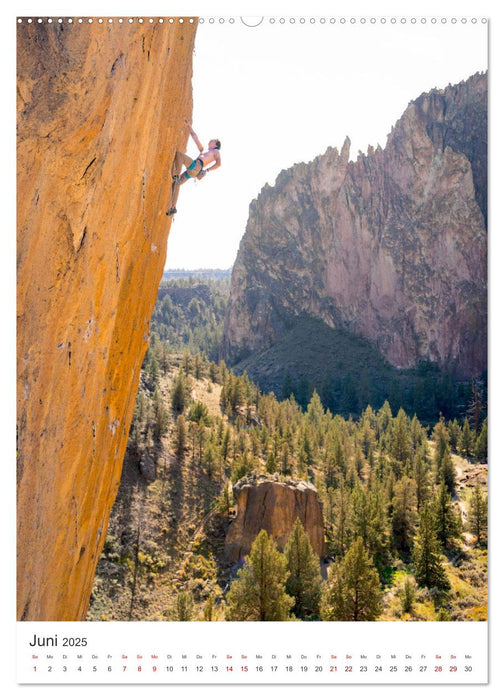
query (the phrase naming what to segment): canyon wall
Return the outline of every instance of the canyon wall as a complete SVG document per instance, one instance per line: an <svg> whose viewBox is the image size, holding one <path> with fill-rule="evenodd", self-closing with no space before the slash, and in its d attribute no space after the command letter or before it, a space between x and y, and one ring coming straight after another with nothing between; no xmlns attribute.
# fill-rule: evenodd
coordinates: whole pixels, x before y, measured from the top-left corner
<svg viewBox="0 0 504 700"><path fill-rule="evenodd" d="M192 58L197 20L108 23L19 23L17 29L18 162L17 181L17 342L18 458L17 487L18 553L18 620L77 620L85 618L97 560L106 534L109 512L117 492L143 357L147 347L150 319L165 261L170 221L165 214L171 190L171 168L176 150L186 149L188 133L181 119L192 114Z"/></svg>
<svg viewBox="0 0 504 700"><path fill-rule="evenodd" d="M230 526L226 536L225 547L225 554L228 560L235 562L250 552L253 543L259 533L263 529L274 538L280 548L284 548L289 538L297 518L301 521L315 554L321 558L324 554L324 529L322 505L314 486L310 482L290 480L283 482L261 475L257 477L247 477L234 484L233 491L237 505L237 514Z"/></svg>
<svg viewBox="0 0 504 700"><path fill-rule="evenodd" d="M233 270L222 352L227 361L233 364L267 348L283 337L293 320L302 314L321 320L332 328L341 327L372 342L387 361L397 368L413 368L421 361L433 362L464 378L479 374L487 366L487 247L486 222L487 134L487 75L478 73L462 83L426 93L410 103L388 137L385 148L369 149L354 162L349 161L350 140L346 139L341 150L332 147L311 162L296 165L280 173L273 188L267 184L250 206L248 222Z"/></svg>

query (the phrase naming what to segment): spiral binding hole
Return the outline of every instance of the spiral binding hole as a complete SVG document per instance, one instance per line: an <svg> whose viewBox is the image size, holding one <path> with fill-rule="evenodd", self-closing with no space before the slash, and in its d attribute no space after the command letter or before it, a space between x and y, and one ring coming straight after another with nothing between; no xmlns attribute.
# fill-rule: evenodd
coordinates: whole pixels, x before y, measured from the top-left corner
<svg viewBox="0 0 504 700"><path fill-rule="evenodd" d="M297 24L303 25L307 23L313 25L318 23L322 25L329 23L333 25L337 23L344 25L348 22L352 25L360 24L364 25L369 23L373 25L377 23L394 25L399 23L404 25L408 23L415 25L418 21L424 25L430 24L435 25L439 23L445 25L449 22L454 25L458 23L465 25L469 23L475 25L479 22L486 25L488 18L466 17L459 18L453 17L428 17L412 18L400 17L381 18L351 17L310 18L300 17L281 18L269 17L268 20L270 24L278 23L282 25L288 23L292 25ZM17 23L38 24L61 24L65 23L91 24L95 23L102 24L106 23L111 24L115 22L121 25L125 23L132 24L136 23L143 24L147 23L152 25L156 22L162 25L165 21L172 25L176 22L181 25L185 23L193 24L196 22L200 24L208 23L213 25L217 22L221 25L226 23L235 24L236 20L234 17L226 18L221 17L217 19L213 17L183 18L145 18L141 17L131 18L85 18L81 17L75 18L25 18L17 17Z"/></svg>

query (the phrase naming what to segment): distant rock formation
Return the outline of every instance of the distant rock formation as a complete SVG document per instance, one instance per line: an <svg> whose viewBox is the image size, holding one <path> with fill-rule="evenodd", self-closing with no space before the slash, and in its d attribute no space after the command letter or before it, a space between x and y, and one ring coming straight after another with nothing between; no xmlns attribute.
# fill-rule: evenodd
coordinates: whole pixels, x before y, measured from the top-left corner
<svg viewBox="0 0 504 700"><path fill-rule="evenodd" d="M280 173L273 188L267 185L251 204L247 226L232 273L231 291L222 349L225 359L232 364L272 345L284 335L294 317L304 314L321 320L334 329L340 326L373 342L387 361L397 368L412 368L425 359L466 378L479 373L487 367L487 257L486 216L487 141L487 75L478 73L462 83L424 94L410 104L388 137L386 148L368 149L367 155L360 154L356 162L349 162L350 141L347 137L340 153L334 147L308 164L300 164Z"/></svg>
<svg viewBox="0 0 504 700"><path fill-rule="evenodd" d="M109 515L118 488L142 361L147 348L150 320L166 257L166 244L171 221L165 214L171 187L171 169L176 150L186 150L188 132L182 120L192 114L192 60L196 22L131 24L23 23L17 24L18 166L17 189L18 238L17 297L18 323L18 471L17 475L18 563L18 620L77 620L85 618L97 560L105 539Z"/></svg>
<svg viewBox="0 0 504 700"><path fill-rule="evenodd" d="M299 518L307 534L314 552L321 558L324 554L324 530L322 506L314 486L306 481L287 480L283 481L264 475L243 478L234 485L233 491L237 504L237 515L231 524L226 537L225 548L225 555L229 561L236 562L243 556L249 553L253 542L261 530L265 529L275 540L280 548L284 548L291 533L296 519Z"/></svg>

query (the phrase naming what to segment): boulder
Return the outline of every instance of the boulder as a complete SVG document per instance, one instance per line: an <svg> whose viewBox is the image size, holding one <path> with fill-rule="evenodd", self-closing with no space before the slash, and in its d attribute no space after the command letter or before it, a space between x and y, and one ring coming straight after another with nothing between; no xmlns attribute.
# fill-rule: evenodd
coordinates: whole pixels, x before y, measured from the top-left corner
<svg viewBox="0 0 504 700"><path fill-rule="evenodd" d="M310 482L291 480L283 481L267 476L260 476L243 478L235 484L233 491L237 505L237 514L230 526L226 537L225 548L225 555L228 561L236 562L250 551L253 542L263 528L269 535L273 536L280 549L284 548L293 528L295 521L299 518L307 534L315 554L319 557L324 556L324 527L322 506L315 488Z"/></svg>

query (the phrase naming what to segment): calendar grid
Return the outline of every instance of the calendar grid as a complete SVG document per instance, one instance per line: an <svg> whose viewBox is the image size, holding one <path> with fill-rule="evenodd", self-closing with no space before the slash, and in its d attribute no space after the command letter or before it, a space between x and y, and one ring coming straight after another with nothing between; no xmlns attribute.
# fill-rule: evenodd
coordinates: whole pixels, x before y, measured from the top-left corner
<svg viewBox="0 0 504 700"><path fill-rule="evenodd" d="M252 683L368 684L385 683L486 683L488 678L486 665L487 623L394 623L394 635L390 636L390 623L315 623L301 627L295 623L213 623L111 623L104 624L88 623L18 623L18 682L23 684L66 683L146 683L150 684L209 683L229 684Z"/></svg>

